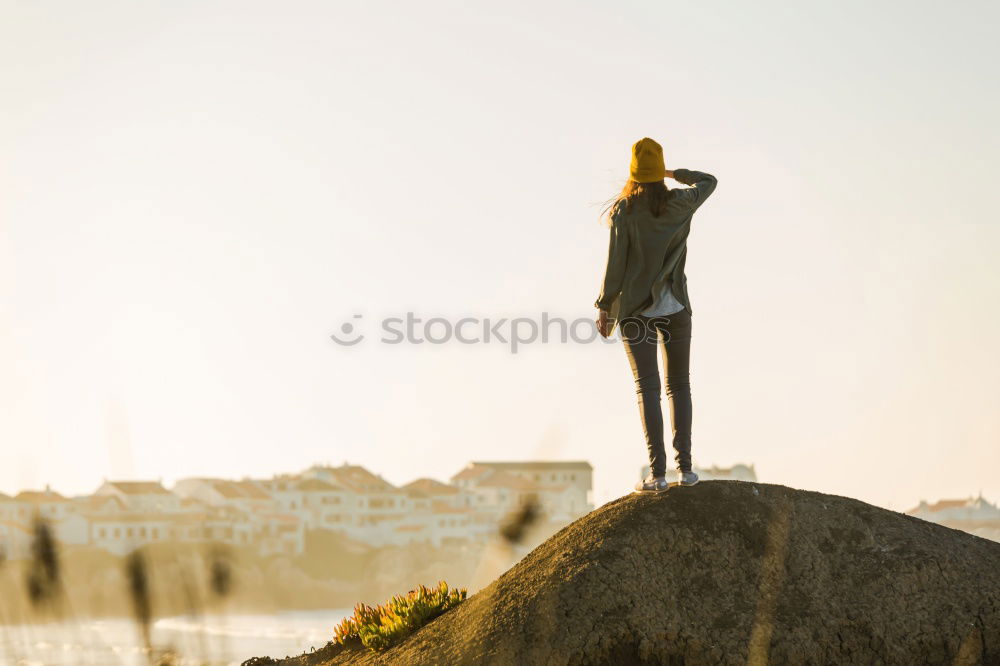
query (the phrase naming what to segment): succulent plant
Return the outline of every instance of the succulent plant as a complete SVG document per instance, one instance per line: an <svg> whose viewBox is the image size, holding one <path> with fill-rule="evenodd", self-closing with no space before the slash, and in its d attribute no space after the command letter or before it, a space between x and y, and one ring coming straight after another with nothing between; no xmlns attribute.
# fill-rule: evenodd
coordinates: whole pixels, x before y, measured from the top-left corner
<svg viewBox="0 0 1000 666"><path fill-rule="evenodd" d="M334 642L343 645L356 641L374 651L386 649L428 622L444 613L466 599L467 592L466 588L450 588L445 581L440 581L436 587L419 586L405 595L395 595L384 604L374 607L359 603L355 608L352 616L344 619L334 630Z"/></svg>

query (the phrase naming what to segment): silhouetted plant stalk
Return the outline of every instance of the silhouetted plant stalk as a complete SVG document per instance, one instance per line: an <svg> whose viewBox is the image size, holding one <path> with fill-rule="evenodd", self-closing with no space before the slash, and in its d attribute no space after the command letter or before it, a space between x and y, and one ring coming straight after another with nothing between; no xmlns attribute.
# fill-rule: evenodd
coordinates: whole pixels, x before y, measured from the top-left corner
<svg viewBox="0 0 1000 666"><path fill-rule="evenodd" d="M208 583L210 596L217 605L220 625L225 626L225 610L224 603L226 599L232 592L234 584L234 578L231 551L222 544L213 544L208 555ZM227 647L228 639L225 631L220 631L218 635L219 651L223 654L227 653Z"/></svg>
<svg viewBox="0 0 1000 666"><path fill-rule="evenodd" d="M18 663L18 659L14 651L13 643L8 625L13 624L7 620L5 609L5 604L0 603L0 640L2 640L4 649L0 653L0 657L6 659L11 663ZM2 583L5 577L5 566L7 559L6 549L0 546L0 583ZM11 607L14 606L13 600L11 600Z"/></svg>
<svg viewBox="0 0 1000 666"><path fill-rule="evenodd" d="M25 574L25 586L30 606L37 611L65 621L65 626L71 633L71 641L79 642L79 626L69 621L72 615L68 612L69 606L63 582L63 575L57 543L52 528L46 519L36 513L33 520L33 529L30 558Z"/></svg>
<svg viewBox="0 0 1000 666"><path fill-rule="evenodd" d="M31 558L26 577L26 585L28 597L33 607L40 610L51 610L55 616L61 615L63 595L60 564L55 541L51 528L45 520L36 516L33 526L33 537L31 547Z"/></svg>
<svg viewBox="0 0 1000 666"><path fill-rule="evenodd" d="M508 543L512 545L520 544L524 540L529 528L541 518L541 508L537 501L533 498L523 504L515 511L511 513L501 525L499 531L501 537Z"/></svg>
<svg viewBox="0 0 1000 666"><path fill-rule="evenodd" d="M183 601L183 606L186 614L197 628L195 635L198 652L207 662L210 658L206 644L206 638L202 626L202 602L192 575L182 560L177 560L171 569L173 573L171 583L176 582L176 586L180 591Z"/></svg>
<svg viewBox="0 0 1000 666"><path fill-rule="evenodd" d="M125 560L125 571L129 594L132 606L134 619L138 625L147 656L152 657L151 631L152 607L147 563L142 551L137 549L131 552Z"/></svg>
<svg viewBox="0 0 1000 666"><path fill-rule="evenodd" d="M209 566L209 580L211 593L219 600L224 600L233 590L233 570L230 552L223 547L217 545L210 551Z"/></svg>

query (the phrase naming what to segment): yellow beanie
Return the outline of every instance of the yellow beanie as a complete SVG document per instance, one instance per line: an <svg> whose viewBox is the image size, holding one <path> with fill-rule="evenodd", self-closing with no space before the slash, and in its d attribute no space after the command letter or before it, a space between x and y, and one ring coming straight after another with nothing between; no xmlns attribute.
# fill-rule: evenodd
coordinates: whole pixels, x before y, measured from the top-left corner
<svg viewBox="0 0 1000 666"><path fill-rule="evenodd" d="M632 146L632 157L630 167L630 179L640 183L649 183L663 180L665 176L665 167L662 148L656 141L648 137L640 140Z"/></svg>

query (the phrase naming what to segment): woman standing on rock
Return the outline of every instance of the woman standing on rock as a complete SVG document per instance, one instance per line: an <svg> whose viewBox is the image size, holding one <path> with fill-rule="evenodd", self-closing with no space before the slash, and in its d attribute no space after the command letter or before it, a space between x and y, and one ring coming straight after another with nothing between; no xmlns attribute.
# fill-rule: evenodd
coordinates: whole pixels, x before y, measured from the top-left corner
<svg viewBox="0 0 1000 666"><path fill-rule="evenodd" d="M685 278L686 242L694 212L713 192L718 181L710 174L683 169L665 170L661 145L647 137L633 144L629 179L620 194L609 203L610 239L608 257L602 290L595 304L599 311L597 325L602 337L609 337L617 322L634 377L650 463L650 474L636 485L636 491L660 491L668 489L663 423L660 402L661 388L656 350L662 343L667 391L670 401L678 485L694 485L699 479L692 470L691 455L692 406L689 373L692 314ZM670 178L690 187L669 189L663 179Z"/></svg>

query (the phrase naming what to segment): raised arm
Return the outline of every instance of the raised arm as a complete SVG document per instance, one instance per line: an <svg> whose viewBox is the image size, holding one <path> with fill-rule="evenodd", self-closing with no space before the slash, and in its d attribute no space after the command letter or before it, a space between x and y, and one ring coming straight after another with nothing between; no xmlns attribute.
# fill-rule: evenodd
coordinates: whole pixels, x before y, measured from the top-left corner
<svg viewBox="0 0 1000 666"><path fill-rule="evenodd" d="M678 169L666 172L668 176L681 183L693 187L683 188L676 188L674 196L678 197L693 209L697 209L715 190L718 180L710 174L686 169Z"/></svg>

